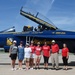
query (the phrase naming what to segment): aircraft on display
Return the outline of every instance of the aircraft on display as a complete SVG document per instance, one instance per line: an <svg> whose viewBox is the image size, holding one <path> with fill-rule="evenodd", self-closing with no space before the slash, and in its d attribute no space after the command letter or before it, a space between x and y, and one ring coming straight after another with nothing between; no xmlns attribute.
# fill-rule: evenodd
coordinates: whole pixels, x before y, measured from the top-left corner
<svg viewBox="0 0 75 75"><path fill-rule="evenodd" d="M16 32L14 28L15 27L10 28L0 32L0 47L4 47L6 53L6 50L7 52L10 46L11 44L12 46L13 40L17 40L17 45L19 45L19 42L22 41L24 42L24 44L28 42L29 44L32 39L36 45L39 40L41 43L41 45L43 45L45 41L50 45L51 45L51 41L54 40L55 40L58 45L59 45L60 49L62 49L63 43L66 43L70 51L70 52L75 53L75 32L73 31L68 31L62 30L58 28L54 25L48 20L44 17L40 17L41 15L39 12L35 13L34 13L30 10L25 8L24 10L23 6L20 11L20 14L25 17L31 20L37 24L39 25L37 27L31 26L25 26L23 27L23 31L21 32Z"/></svg>

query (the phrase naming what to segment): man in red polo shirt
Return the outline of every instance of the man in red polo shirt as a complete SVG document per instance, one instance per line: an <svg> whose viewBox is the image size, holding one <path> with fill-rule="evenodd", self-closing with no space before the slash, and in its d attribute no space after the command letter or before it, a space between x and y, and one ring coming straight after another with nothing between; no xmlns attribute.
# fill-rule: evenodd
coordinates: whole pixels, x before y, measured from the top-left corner
<svg viewBox="0 0 75 75"><path fill-rule="evenodd" d="M56 65L56 69L57 71L59 66L58 63L58 58L59 48L58 44L55 43L55 40L52 40L52 45L51 46L52 52L51 56L52 64L53 69L55 69L55 65Z"/></svg>
<svg viewBox="0 0 75 75"><path fill-rule="evenodd" d="M50 55L50 45L49 47L45 41L43 48L42 46L42 49L44 61L44 69L48 70L48 62Z"/></svg>

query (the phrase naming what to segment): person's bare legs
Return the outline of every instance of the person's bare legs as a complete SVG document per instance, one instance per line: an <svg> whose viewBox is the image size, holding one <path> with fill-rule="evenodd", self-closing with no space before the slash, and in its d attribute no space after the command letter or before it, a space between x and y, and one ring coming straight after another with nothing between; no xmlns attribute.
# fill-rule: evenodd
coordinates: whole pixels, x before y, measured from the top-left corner
<svg viewBox="0 0 75 75"><path fill-rule="evenodd" d="M34 58L30 58L30 67L33 68L34 64Z"/></svg>
<svg viewBox="0 0 75 75"><path fill-rule="evenodd" d="M40 62L40 58L38 58L37 60L38 64L37 62L38 68L39 69Z"/></svg>
<svg viewBox="0 0 75 75"><path fill-rule="evenodd" d="M15 66L15 61L17 60L11 60L12 71L13 70L15 69L16 71Z"/></svg>
<svg viewBox="0 0 75 75"><path fill-rule="evenodd" d="M29 61L26 61L26 70L28 70L30 68L29 63Z"/></svg>
<svg viewBox="0 0 75 75"><path fill-rule="evenodd" d="M22 69L22 60L19 60L19 69Z"/></svg>
<svg viewBox="0 0 75 75"><path fill-rule="evenodd" d="M46 63L46 68L48 68L48 63Z"/></svg>
<svg viewBox="0 0 75 75"><path fill-rule="evenodd" d="M46 63L44 63L44 70L46 67Z"/></svg>
<svg viewBox="0 0 75 75"><path fill-rule="evenodd" d="M35 58L35 69L37 66L37 58Z"/></svg>

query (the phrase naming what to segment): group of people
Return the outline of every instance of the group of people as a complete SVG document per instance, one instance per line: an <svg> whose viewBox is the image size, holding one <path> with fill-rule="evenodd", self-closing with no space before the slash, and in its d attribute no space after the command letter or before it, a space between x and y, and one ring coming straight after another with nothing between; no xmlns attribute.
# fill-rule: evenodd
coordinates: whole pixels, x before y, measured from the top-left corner
<svg viewBox="0 0 75 75"><path fill-rule="evenodd" d="M48 67L49 57L51 57L52 65L52 70L58 70L59 68L59 57L58 56L59 52L59 48L58 44L56 44L55 40L52 40L52 45L51 46L47 45L47 43L46 41L42 47L41 48L40 42L37 42L37 46L35 46L33 41L32 40L30 46L29 43L25 43L27 44L24 46L23 45L23 41L21 41L19 46L17 48L16 44L17 42L16 40L13 41L13 45L10 46L9 53L9 57L11 58L11 62L12 70L16 70L15 65L15 63L18 55L18 60L19 70L22 70L22 63L23 59L26 66L25 68L26 70L31 69L40 69L39 65L40 67L40 61L42 56L43 56L44 62L44 69L47 70L48 70ZM63 44L62 53L62 57L64 68L62 69L67 70L68 61L69 55L69 50L66 45L67 44Z"/></svg>

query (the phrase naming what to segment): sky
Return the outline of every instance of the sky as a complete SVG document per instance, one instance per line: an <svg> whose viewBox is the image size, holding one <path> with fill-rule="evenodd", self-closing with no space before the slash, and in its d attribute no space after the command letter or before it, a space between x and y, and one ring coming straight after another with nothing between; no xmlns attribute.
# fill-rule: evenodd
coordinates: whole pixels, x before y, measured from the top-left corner
<svg viewBox="0 0 75 75"><path fill-rule="evenodd" d="M0 31L10 28L10 27L15 26L17 32L18 30L18 32L22 31L23 27L23 26L28 25L32 26L36 26L37 24L26 18L21 15L20 14L20 10L23 5L24 9L26 7L38 12L42 14L51 20L55 26L59 28L59 29L71 31L75 31L75 0L0 0Z"/></svg>

